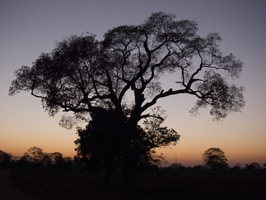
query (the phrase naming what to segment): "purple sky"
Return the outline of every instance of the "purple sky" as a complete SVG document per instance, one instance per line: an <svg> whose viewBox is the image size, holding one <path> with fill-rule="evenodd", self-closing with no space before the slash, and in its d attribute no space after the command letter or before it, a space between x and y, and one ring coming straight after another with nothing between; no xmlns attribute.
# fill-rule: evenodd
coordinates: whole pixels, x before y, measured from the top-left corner
<svg viewBox="0 0 266 200"><path fill-rule="evenodd" d="M194 105L195 99L187 96L177 96L158 102L161 106L167 110L168 117L165 124L180 133L181 139L177 146L162 150L169 162L177 161L188 165L202 162L201 154L210 147L218 147L224 150L230 164L251 162L255 161L266 164L266 88L266 11L266 1L262 0L180 0L114 0L110 1L106 0L44 0L1 0L0 5L0 142L0 149L15 155L20 155L32 146L39 146L46 152L60 151L66 156L75 154L73 142L76 138L75 129L69 131L58 125L60 116L52 118L45 113L40 102L28 93L21 93L13 97L8 96L8 90L10 83L14 78L14 71L24 65L30 65L43 52L50 52L54 47L55 42L74 34L78 34L88 31L97 35L100 40L105 32L111 28L125 24L141 24L152 12L161 11L175 14L178 19L184 19L195 20L199 26L199 33L203 36L211 32L217 32L223 38L220 46L224 54L232 53L244 62L244 68L240 79L236 81L238 85L243 85L245 89L246 106L241 113L234 113L221 122L213 122L208 113L208 109L202 110L201 115L195 117L190 115L188 111ZM171 77L164 77L164 84L171 85Z"/></svg>

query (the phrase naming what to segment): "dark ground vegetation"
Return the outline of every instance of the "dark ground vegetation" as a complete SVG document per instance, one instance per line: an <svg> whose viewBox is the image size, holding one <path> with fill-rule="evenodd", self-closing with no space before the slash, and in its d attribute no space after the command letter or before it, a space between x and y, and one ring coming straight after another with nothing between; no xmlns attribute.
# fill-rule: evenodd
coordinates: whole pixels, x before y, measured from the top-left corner
<svg viewBox="0 0 266 200"><path fill-rule="evenodd" d="M128 199L151 200L168 199L177 199L181 200L186 199L202 199L206 200L211 199L215 200L226 199L238 200L249 199L255 200L266 199L266 163L262 167L259 163L253 162L244 166L236 165L232 167L222 168L211 168L206 165L199 165L192 167L186 167L179 163L172 164L171 166L162 168L155 165L151 165L144 167L139 167L136 172L136 187L125 190L121 185L121 166L116 168L113 173L110 180L110 186L103 185L106 169L103 165L96 168L91 168L81 163L77 159L63 158L59 152L51 153L43 153L39 147L32 147L18 160L12 159L12 155L1 151L0 162L0 200L26 199L29 200L35 199L43 200L47 199L52 200L93 199L91 200L113 199L117 200Z"/></svg>
<svg viewBox="0 0 266 200"><path fill-rule="evenodd" d="M239 199L266 199L266 170L249 170L245 169L237 170L230 170L213 173L205 169L191 168L183 168L179 169L165 168L153 171L139 172L136 177L137 184L137 188L126 191L120 190L120 176L119 169L115 171L114 175L112 178L111 185L107 188L101 186L104 175L104 171L101 170L93 171L82 169L49 169L41 168L37 169L23 168L15 168L1 171L9 174L9 178L16 189L33 199L58 199L125 199L151 199L155 200L160 199Z"/></svg>

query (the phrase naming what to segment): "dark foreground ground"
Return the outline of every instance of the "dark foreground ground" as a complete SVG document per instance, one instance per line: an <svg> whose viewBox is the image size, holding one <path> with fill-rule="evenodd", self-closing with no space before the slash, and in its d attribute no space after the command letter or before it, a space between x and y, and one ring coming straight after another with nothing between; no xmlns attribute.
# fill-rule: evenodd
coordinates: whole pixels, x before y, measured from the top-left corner
<svg viewBox="0 0 266 200"><path fill-rule="evenodd" d="M185 200L191 199L195 200L200 199L227 199L238 200L248 199L255 200L266 199L266 172L256 173L244 173L240 172L236 173L211 174L206 172L191 172L185 171L174 175L165 173L159 176L153 176L149 173L140 173L137 177L138 188L130 191L123 191L119 190L119 175L115 174L112 180L112 185L108 188L102 188L100 185L103 179L103 172L93 172L73 170L25 170L14 169L10 170L4 170L0 171L0 200L11 199L38 199L42 200L45 199L52 200L71 199L76 200L80 199L99 200L125 200L129 199L148 200L170 199Z"/></svg>

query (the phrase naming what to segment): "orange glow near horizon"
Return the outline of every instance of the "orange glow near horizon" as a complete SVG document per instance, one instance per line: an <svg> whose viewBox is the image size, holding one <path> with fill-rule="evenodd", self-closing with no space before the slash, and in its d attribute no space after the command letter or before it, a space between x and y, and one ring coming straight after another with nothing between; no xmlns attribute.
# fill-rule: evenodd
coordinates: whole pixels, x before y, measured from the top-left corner
<svg viewBox="0 0 266 200"><path fill-rule="evenodd" d="M193 165L202 164L202 153L209 148L214 147L220 148L224 151L230 165L238 163L242 165L253 162L257 162L261 164L266 163L266 148L265 144L266 140L266 133L263 128L263 120L259 120L251 122L248 116L252 115L249 107L245 108L242 113L236 113L230 116L222 122L213 122L210 117L207 110L203 110L201 115L194 117L190 115L188 111L194 103L182 97L170 98L158 104L167 110L167 118L164 125L170 128L174 128L181 136L176 146L157 149L157 153L163 153L168 164L176 162L189 166ZM21 107L14 104L12 108L15 109L17 122L13 122L14 116L8 114L1 118L4 126L1 126L0 145L0 149L12 154L14 156L22 156L30 147L35 146L42 148L44 152L50 153L55 152L60 152L66 157L72 157L76 154L74 141L77 139L76 129L68 130L59 126L60 114L55 117L48 117L46 112L43 111L39 101L26 94L19 94L19 96L13 97L9 97L10 103L15 102L17 98L25 102L24 97L30 100ZM174 105L177 101L180 106L173 108L169 105ZM9 114L10 108L5 108L3 112L7 109ZM177 115L180 111L183 115ZM27 107L32 107L28 111Z"/></svg>
<svg viewBox="0 0 266 200"><path fill-rule="evenodd" d="M184 103L183 107L174 109L168 106L178 99L173 98L159 104L163 107L167 109L168 116L164 125L170 128L174 128L181 136L176 146L172 146L164 148L157 149L157 153L163 153L168 164L176 162L189 166L193 165L202 164L202 153L209 148L214 147L220 148L224 151L230 165L238 163L242 165L253 162L257 162L261 164L266 163L265 157L266 153L266 148L265 143L266 139L266 135L259 121L256 121L251 124L250 119L241 113L230 116L222 122L213 122L206 111L203 111L201 115L193 118L188 112L190 105ZM8 133L0 135L0 149L12 154L14 156L22 156L30 147L35 146L42 148L44 152L50 153L55 152L61 152L66 157L72 157L76 154L74 141L77 137L75 129L69 130L63 128L59 126L60 115L53 118L48 116L40 107L40 102L35 99L31 99L29 103L33 109L27 111L27 116L23 110L27 106L17 109L18 113L16 117L21 120L16 122L16 126L13 125L12 116L5 116L5 126L1 126L1 133ZM182 112L181 116L176 114L176 109ZM250 134L251 130L258 134ZM12 102L15 98L10 96ZM249 111L244 109L244 114ZM240 124L243 126L238 126L234 124ZM182 105L182 97L180 101Z"/></svg>

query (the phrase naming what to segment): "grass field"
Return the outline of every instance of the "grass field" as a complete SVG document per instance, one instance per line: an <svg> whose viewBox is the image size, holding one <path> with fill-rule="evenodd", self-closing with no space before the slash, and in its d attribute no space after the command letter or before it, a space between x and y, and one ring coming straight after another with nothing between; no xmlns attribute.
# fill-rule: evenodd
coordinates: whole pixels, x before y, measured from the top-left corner
<svg viewBox="0 0 266 200"><path fill-rule="evenodd" d="M119 200L134 199L143 200L176 199L181 200L186 199L229 199L236 200L249 199L253 200L266 199L266 173L226 173L213 175L206 172L194 172L186 171L182 172L177 175L172 175L166 173L158 177L153 176L149 173L141 173L137 175L137 188L130 191L123 191L119 190L119 176L118 171L112 178L112 185L108 188L104 188L100 187L104 173L100 171L96 172L81 171L75 170L62 170L58 171L46 170L22 170L14 169L10 171L10 178L14 187L35 199L46 199L50 200L71 199L75 200L80 199L100 200L105 199Z"/></svg>

